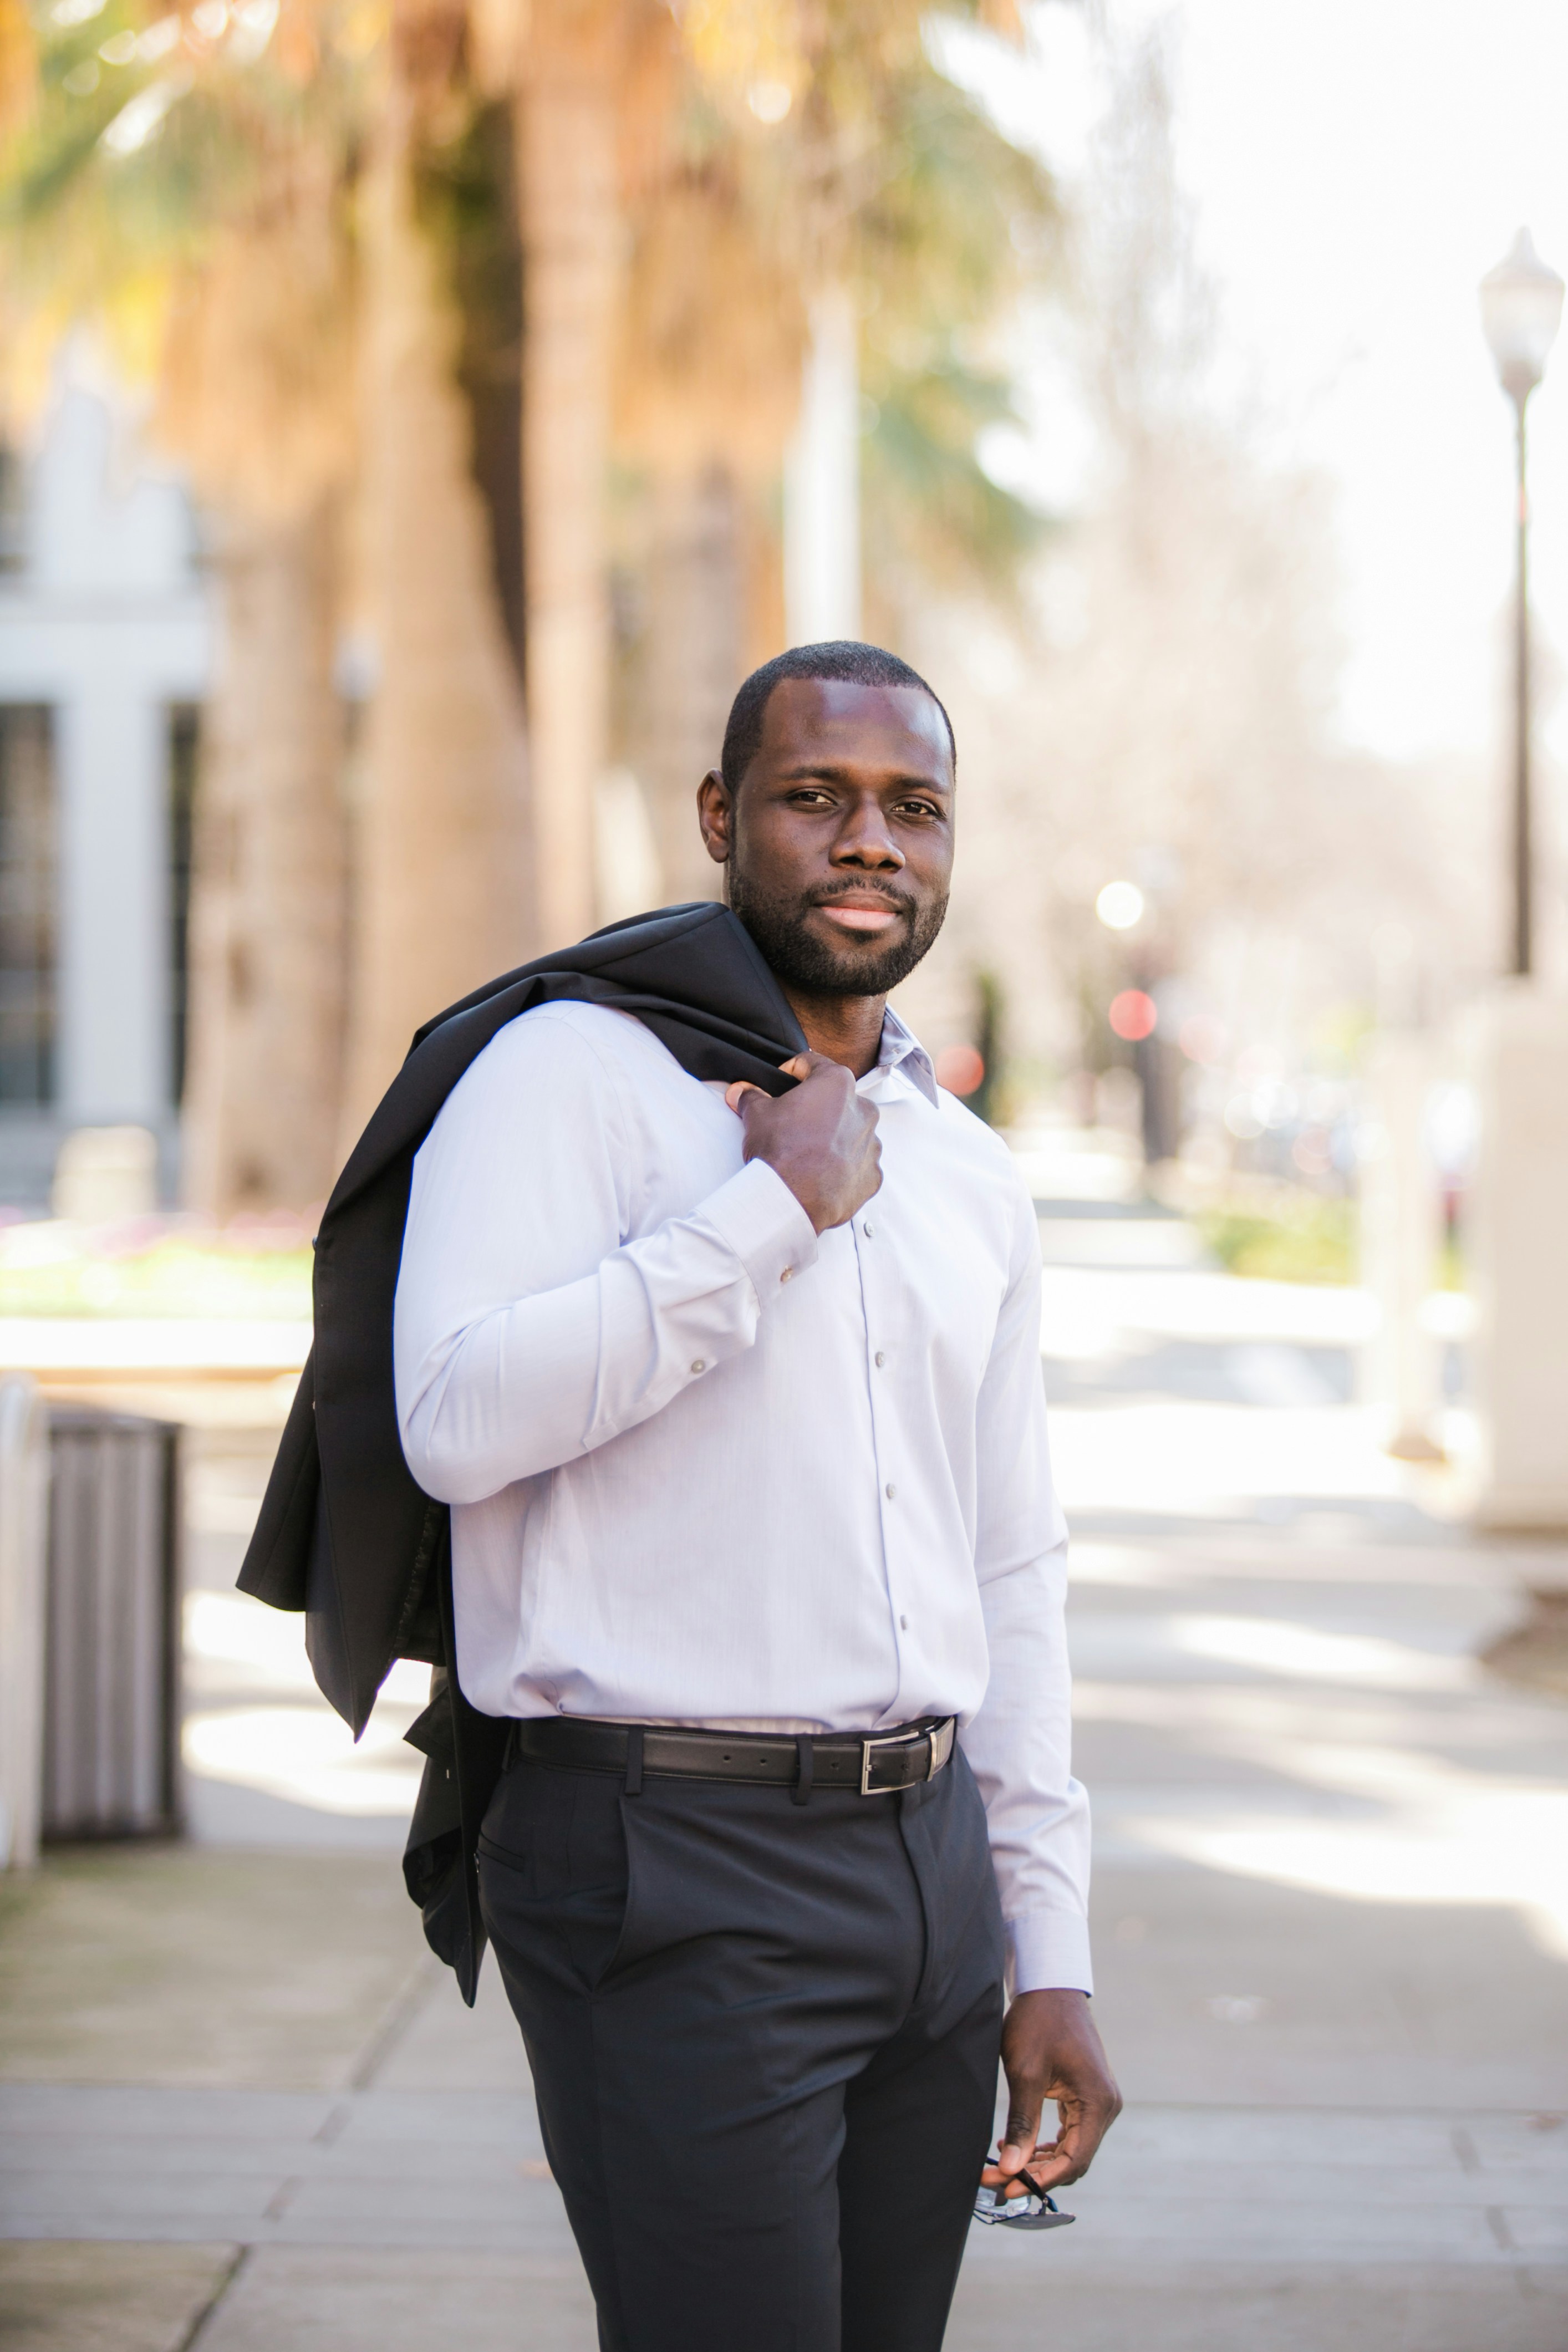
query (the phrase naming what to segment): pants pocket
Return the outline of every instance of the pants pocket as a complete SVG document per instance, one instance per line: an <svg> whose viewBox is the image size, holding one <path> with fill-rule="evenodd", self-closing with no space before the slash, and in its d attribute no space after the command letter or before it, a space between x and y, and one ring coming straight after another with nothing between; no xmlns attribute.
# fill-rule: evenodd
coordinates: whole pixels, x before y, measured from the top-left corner
<svg viewBox="0 0 1568 2352"><path fill-rule="evenodd" d="M639 1869L640 1824L643 1818L638 1810L644 1800L618 1794L617 1804L620 1822L624 1875L620 1922L615 1943L592 1986L595 1992L609 1988L652 1948L658 1934L650 1937L646 1905L638 1900L649 1876L646 1867Z"/></svg>
<svg viewBox="0 0 1568 2352"><path fill-rule="evenodd" d="M540 1968L592 1990L603 1976L623 1930L628 1885L626 1843L619 1811L619 1783L606 1777L523 1763L505 1776L487 1813L479 1843L481 1899L486 1923L504 1967Z"/></svg>

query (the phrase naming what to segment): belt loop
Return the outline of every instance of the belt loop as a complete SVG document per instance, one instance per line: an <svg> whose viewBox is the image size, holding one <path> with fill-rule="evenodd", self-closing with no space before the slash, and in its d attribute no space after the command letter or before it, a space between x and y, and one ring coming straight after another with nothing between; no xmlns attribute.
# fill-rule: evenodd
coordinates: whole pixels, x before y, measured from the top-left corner
<svg viewBox="0 0 1568 2352"><path fill-rule="evenodd" d="M644 1728L640 1726L631 1726L627 1731L626 1759L624 1790L625 1794L629 1797L641 1795L643 1783Z"/></svg>
<svg viewBox="0 0 1568 2352"><path fill-rule="evenodd" d="M814 1769L814 1744L811 1736L803 1734L795 1736L798 1763L797 1779L791 1791L791 1800L794 1804L804 1807L809 1804L813 1787Z"/></svg>

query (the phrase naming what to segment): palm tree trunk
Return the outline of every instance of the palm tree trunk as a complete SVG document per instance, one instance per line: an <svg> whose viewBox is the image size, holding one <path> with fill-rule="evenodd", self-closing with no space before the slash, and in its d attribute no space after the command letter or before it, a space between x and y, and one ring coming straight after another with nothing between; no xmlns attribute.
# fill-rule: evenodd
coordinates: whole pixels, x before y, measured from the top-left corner
<svg viewBox="0 0 1568 2352"><path fill-rule="evenodd" d="M308 1204L325 1197L333 1171L342 1054L345 831L341 789L342 712L331 676L337 569L331 509L324 503L300 521L227 525L221 551L224 649L205 725L202 779L196 804L190 932L191 1043L185 1103L185 1192L192 1204L216 1215Z"/></svg>
<svg viewBox="0 0 1568 2352"><path fill-rule="evenodd" d="M702 776L719 762L725 721L744 666L746 607L741 502L731 472L717 464L656 478L647 575L647 618L639 663L638 739L633 756L647 793L668 900L718 898L722 872L706 855L696 821L696 792Z"/></svg>
<svg viewBox="0 0 1568 2352"><path fill-rule="evenodd" d="M590 927L594 918L594 804L607 751L610 643L605 510L610 424L610 384L618 241L615 29L617 12L610 0L562 0L535 11L519 108L519 188L524 254L526 331L523 404L527 680L542 941L545 948L568 943Z"/></svg>
<svg viewBox="0 0 1568 2352"><path fill-rule="evenodd" d="M521 694L494 585L484 502L470 472L470 419L454 373L459 320L441 281L437 251L413 219L408 123L394 95L386 141L366 189L363 473L365 586L379 661L355 814L357 886L345 1141L352 1139L397 1067L416 1026L447 1003L534 951L536 943L528 845L528 766Z"/></svg>

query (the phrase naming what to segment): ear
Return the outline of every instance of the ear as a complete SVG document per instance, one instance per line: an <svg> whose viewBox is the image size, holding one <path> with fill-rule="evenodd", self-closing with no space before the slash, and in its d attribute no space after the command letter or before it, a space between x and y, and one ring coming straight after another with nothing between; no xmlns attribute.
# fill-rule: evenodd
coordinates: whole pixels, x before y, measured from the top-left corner
<svg viewBox="0 0 1568 2352"><path fill-rule="evenodd" d="M726 862L733 844L733 802L720 770L714 768L706 774L698 789L697 801L699 821L705 846L711 859L720 865Z"/></svg>

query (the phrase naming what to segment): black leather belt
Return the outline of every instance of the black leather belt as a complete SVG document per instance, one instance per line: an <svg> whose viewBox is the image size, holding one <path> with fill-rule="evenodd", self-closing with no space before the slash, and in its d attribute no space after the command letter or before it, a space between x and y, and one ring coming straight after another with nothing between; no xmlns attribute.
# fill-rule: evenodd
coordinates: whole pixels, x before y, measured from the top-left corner
<svg viewBox="0 0 1568 2352"><path fill-rule="evenodd" d="M759 1735L611 1723L555 1716L514 1721L508 1743L506 1767L522 1759L559 1769L596 1770L624 1777L629 1793L636 1793L646 1775L784 1786L802 1802L815 1786L868 1796L891 1792L936 1777L951 1760L956 1726L953 1717L922 1719L883 1735Z"/></svg>

